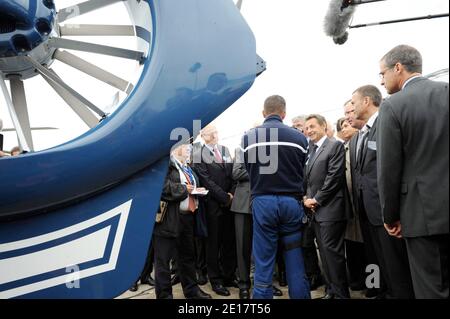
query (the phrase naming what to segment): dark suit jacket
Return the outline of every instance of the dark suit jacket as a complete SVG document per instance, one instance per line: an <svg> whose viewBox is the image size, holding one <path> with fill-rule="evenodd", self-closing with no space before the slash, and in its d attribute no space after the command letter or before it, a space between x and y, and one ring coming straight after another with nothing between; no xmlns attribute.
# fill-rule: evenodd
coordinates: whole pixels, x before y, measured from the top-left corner
<svg viewBox="0 0 450 319"><path fill-rule="evenodd" d="M359 136L359 134L355 134L350 140L349 142L350 162L351 171L352 189L353 207L355 211L358 210L359 204L359 199L357 193L357 181L359 177L358 175L359 173L356 169L355 167L356 163L356 153L357 143Z"/></svg>
<svg viewBox="0 0 450 319"><path fill-rule="evenodd" d="M305 169L305 182L306 196L309 198L315 198L320 204L313 216L318 222L333 221L343 221L348 219L347 212L345 208L345 151L344 146L341 142L327 138L317 151L315 156L312 161L308 162Z"/></svg>
<svg viewBox="0 0 450 319"><path fill-rule="evenodd" d="M371 224L375 226L383 226L383 222L377 182L377 157L376 136L378 119L377 119L368 133L367 141L363 149L362 158L362 164L358 163L356 156L356 149L354 153L355 159L354 165L356 193L358 199L358 203L360 203L360 196L362 196L362 202L368 218Z"/></svg>
<svg viewBox="0 0 450 319"><path fill-rule="evenodd" d="M189 194L185 185L180 182L180 174L174 163L170 160L168 172L165 179L161 196L161 200L167 201L168 203L167 211L164 218L161 223L155 223L155 226L153 234L160 237L173 238L178 237L179 233L180 206L180 202L187 198ZM198 178L194 172L194 177L198 184Z"/></svg>
<svg viewBox="0 0 450 319"><path fill-rule="evenodd" d="M209 190L207 197L207 210L208 212L218 211L218 208L227 206L229 203L229 197L227 193L234 193L235 184L232 178L233 163L228 149L224 146L218 145L219 151L221 152L223 159L223 163L216 163L214 159L214 155L205 145L200 149L201 155L197 154L194 154L194 163L193 167L199 178L202 186ZM198 162L200 158L202 161Z"/></svg>
<svg viewBox="0 0 450 319"><path fill-rule="evenodd" d="M412 80L402 91L394 94L382 103L378 120L377 140L378 156L378 182L382 212L384 217L384 221L389 224L401 220L403 236L408 237L426 236L449 233L449 92L448 83L436 82L421 77Z"/></svg>
<svg viewBox="0 0 450 319"><path fill-rule="evenodd" d="M233 179L237 183L231 207L231 211L241 213L251 214L250 203L250 186L249 177L244 164L242 163L235 162L233 167L233 171L232 175Z"/></svg>

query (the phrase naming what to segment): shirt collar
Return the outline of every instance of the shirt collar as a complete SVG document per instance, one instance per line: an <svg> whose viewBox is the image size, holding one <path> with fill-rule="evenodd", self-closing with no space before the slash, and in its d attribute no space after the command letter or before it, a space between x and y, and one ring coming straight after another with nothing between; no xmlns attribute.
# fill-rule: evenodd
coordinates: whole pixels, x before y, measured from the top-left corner
<svg viewBox="0 0 450 319"><path fill-rule="evenodd" d="M265 118L265 119L264 123L268 121L277 121L282 122L282 120L280 116L275 114L273 114L269 116Z"/></svg>
<svg viewBox="0 0 450 319"><path fill-rule="evenodd" d="M207 144L204 145L212 152L214 152L214 148L219 146L216 144L211 145Z"/></svg>
<svg viewBox="0 0 450 319"><path fill-rule="evenodd" d="M323 144L327 137L325 134L317 143L314 143L317 147L318 150Z"/></svg>
<svg viewBox="0 0 450 319"><path fill-rule="evenodd" d="M405 82L402 87L402 90L414 79L422 76L420 75L417 75L413 76L407 80Z"/></svg>
<svg viewBox="0 0 450 319"><path fill-rule="evenodd" d="M366 128L367 126L368 129L372 128L374 123L376 120L378 116L379 111L378 113L378 111L374 113L369 119L366 124L364 128Z"/></svg>

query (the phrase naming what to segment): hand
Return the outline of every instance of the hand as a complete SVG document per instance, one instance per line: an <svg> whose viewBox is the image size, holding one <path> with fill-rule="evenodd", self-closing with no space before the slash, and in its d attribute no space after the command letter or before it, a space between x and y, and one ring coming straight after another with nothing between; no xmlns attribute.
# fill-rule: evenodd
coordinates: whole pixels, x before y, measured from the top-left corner
<svg viewBox="0 0 450 319"><path fill-rule="evenodd" d="M402 238L402 234L401 233L402 229L401 228L401 223L402 222L398 221L391 224L384 224L384 226L389 235L398 238Z"/></svg>
<svg viewBox="0 0 450 319"><path fill-rule="evenodd" d="M234 198L233 194L229 193L227 193L229 197L228 203L227 203L225 207L231 206L233 198Z"/></svg>
<svg viewBox="0 0 450 319"><path fill-rule="evenodd" d="M189 184L186 184L186 187L189 194L191 194L194 189L194 186Z"/></svg>
<svg viewBox="0 0 450 319"><path fill-rule="evenodd" d="M313 212L315 212L317 205L317 201L314 199L307 199L305 200L304 201L304 206L309 209Z"/></svg>

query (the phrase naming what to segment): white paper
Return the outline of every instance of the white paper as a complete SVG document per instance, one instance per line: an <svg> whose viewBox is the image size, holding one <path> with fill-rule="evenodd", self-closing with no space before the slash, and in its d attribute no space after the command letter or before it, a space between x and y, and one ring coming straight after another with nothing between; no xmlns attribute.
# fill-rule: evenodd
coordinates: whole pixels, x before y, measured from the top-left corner
<svg viewBox="0 0 450 319"><path fill-rule="evenodd" d="M209 192L208 190L200 188L196 188L190 193L193 195L203 195L203 196L208 194Z"/></svg>

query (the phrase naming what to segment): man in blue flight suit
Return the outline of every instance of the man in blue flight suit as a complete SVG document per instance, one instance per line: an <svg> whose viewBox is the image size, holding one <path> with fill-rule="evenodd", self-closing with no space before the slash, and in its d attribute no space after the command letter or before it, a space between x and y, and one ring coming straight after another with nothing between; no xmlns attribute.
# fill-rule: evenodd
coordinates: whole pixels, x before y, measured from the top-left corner
<svg viewBox="0 0 450 319"><path fill-rule="evenodd" d="M253 250L255 265L253 299L273 299L272 278L279 237L283 245L290 299L310 299L309 284L305 274L304 264L301 247L302 228L304 220L304 213L301 201L303 194L303 169L306 158L307 140L299 131L281 123L286 114L286 102L281 96L274 95L265 100L263 114L265 121L262 125L247 132L243 137L244 161L250 178L252 202L253 222Z"/></svg>

